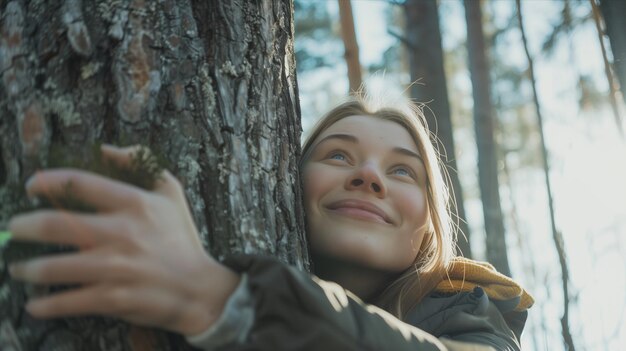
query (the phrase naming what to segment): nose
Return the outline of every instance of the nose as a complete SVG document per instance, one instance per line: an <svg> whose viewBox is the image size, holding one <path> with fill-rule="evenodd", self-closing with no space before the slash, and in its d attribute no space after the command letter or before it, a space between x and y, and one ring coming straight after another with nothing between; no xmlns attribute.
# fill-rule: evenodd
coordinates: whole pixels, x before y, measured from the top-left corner
<svg viewBox="0 0 626 351"><path fill-rule="evenodd" d="M359 190L369 192L378 197L385 197L387 190L379 171L373 163L367 163L356 169L348 178L345 185L347 190Z"/></svg>

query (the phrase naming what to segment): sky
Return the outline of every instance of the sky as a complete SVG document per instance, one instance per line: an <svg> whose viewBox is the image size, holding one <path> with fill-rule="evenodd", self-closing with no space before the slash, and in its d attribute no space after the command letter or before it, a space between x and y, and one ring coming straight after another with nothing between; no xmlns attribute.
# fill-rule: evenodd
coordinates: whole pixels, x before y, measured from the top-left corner
<svg viewBox="0 0 626 351"><path fill-rule="evenodd" d="M527 0L522 2L525 24L531 53L535 58L538 91L544 117L544 129L551 168L550 179L552 183L557 228L563 233L571 278L571 329L578 347L585 350L618 350L626 344L626 200L626 143L620 137L609 105L581 111L577 99L577 72L590 76L601 92L608 90L596 29L592 22L574 31L569 39L561 39L552 57L541 53L542 42L560 17L561 1ZM506 225L510 259L514 276L535 296L536 303L531 311L522 342L528 349L547 350L563 350L560 334L560 319L563 312L560 268L552 237L544 175L540 169L522 166L514 153L506 157L511 169L511 187L501 186L502 210L508 214ZM476 149L472 127L455 130L460 177L467 199L465 204L472 237L472 248L478 259L484 259L484 230L481 206L477 188ZM318 114L328 109L345 95L348 86L345 66L338 66L299 76L304 135ZM359 0L352 2L362 65L368 65L379 62L384 51L397 40L387 33L388 25L384 15L388 5L385 1ZM455 0L442 0L440 10L445 12L441 22L444 48L449 50L463 44L465 37L465 22L462 2ZM452 103L460 106L458 110L471 110L471 85L468 72L461 72L449 79L454 85L448 89ZM370 75L365 70L368 88L395 93L403 92L409 78L380 72ZM503 39L507 60L514 65L525 68L526 60L517 31L513 31ZM500 0L487 3L497 25L504 25L513 13L516 4L511 0ZM471 115L453 115L453 120L464 126L471 125ZM338 17L336 1L327 1L326 5L331 15ZM574 9L580 13L590 10L583 5ZM527 114L532 122L536 118L532 110ZM528 141L528 148L539 144ZM501 110L501 117L506 118L507 112ZM621 104L622 116L626 110Z"/></svg>

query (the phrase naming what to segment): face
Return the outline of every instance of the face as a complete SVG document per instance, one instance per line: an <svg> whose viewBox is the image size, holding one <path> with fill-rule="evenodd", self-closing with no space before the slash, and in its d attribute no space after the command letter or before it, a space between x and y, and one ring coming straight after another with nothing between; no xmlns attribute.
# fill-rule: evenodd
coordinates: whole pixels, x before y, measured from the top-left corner
<svg viewBox="0 0 626 351"><path fill-rule="evenodd" d="M428 208L426 198L426 171L414 141L406 129L397 123L368 116L351 116L340 120L321 133L312 145L312 149L303 169L305 208L307 215L307 228L312 250L317 253L348 260L369 267L392 272L399 272L409 267L414 261L420 247L428 221Z"/></svg>

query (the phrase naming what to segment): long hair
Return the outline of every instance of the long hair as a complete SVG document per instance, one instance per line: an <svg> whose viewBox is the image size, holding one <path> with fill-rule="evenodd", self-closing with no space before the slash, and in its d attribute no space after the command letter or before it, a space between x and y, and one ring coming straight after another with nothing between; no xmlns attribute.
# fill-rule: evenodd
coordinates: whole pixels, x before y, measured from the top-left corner
<svg viewBox="0 0 626 351"><path fill-rule="evenodd" d="M413 139L424 161L427 176L426 189L429 218L429 224L420 248L412 265L404 271L372 302L401 319L405 317L406 313L431 292L444 277L454 255L455 240L450 213L450 203L448 189L444 180L447 174L433 145L436 141L434 135L432 140L421 108L407 100L402 107L394 103L394 107L370 108L364 97L356 96L336 107L323 116L306 139L303 146L303 156L300 162L301 170L310 156L312 144L322 132L338 121L349 116L360 115L370 116L397 123L406 129Z"/></svg>

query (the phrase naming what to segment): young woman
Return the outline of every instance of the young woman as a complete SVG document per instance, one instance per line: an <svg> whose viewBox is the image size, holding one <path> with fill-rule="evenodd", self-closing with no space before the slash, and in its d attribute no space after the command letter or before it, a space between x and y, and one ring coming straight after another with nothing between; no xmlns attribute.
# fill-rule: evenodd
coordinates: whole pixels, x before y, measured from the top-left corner
<svg viewBox="0 0 626 351"><path fill-rule="evenodd" d="M42 171L27 182L28 195L52 197L70 180L79 198L99 209L97 215L55 211L38 211L14 217L9 226L16 240L42 241L78 246L79 252L34 259L9 267L14 278L41 284L80 284L80 288L32 300L25 306L31 315L40 318L95 314L117 317L137 324L162 328L185 335L190 343L203 349L340 350L518 350L520 336L532 298L512 280L496 272L489 264L454 257L454 242L446 190L437 156L417 108L369 110L361 100L352 100L330 111L315 128L304 146L301 164L308 234L316 277L263 256L236 256L221 263L206 254L200 242L179 183L167 170L153 193L73 168ZM128 163L134 149L104 146L102 153L115 162Z"/></svg>

